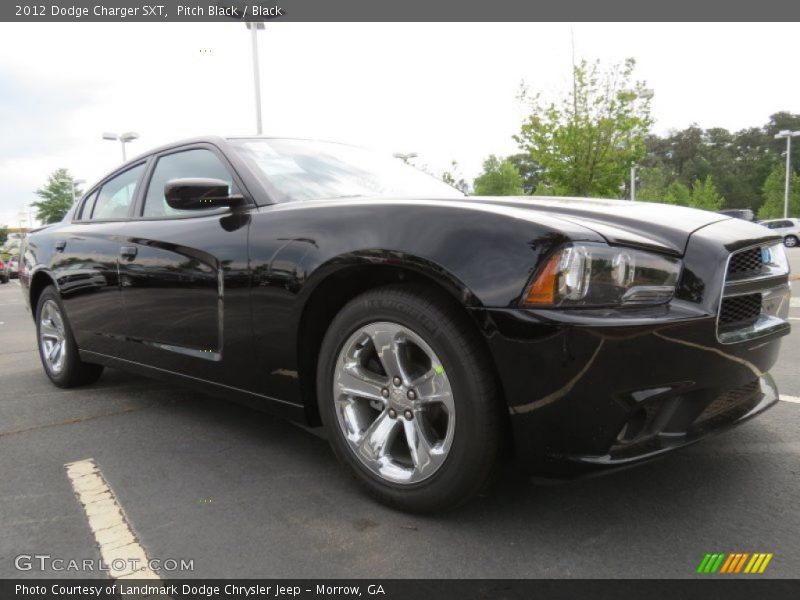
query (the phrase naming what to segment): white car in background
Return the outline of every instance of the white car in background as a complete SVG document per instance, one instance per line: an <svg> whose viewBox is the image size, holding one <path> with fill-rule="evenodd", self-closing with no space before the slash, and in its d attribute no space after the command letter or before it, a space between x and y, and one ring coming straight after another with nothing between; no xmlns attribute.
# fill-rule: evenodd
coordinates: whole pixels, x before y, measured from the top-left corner
<svg viewBox="0 0 800 600"><path fill-rule="evenodd" d="M14 256L9 259L9 276L11 279L15 279L19 277L19 256Z"/></svg>
<svg viewBox="0 0 800 600"><path fill-rule="evenodd" d="M785 219L776 219L759 221L760 224L782 235L784 239L785 246L790 247L796 247L800 241L800 219L796 218L789 218Z"/></svg>

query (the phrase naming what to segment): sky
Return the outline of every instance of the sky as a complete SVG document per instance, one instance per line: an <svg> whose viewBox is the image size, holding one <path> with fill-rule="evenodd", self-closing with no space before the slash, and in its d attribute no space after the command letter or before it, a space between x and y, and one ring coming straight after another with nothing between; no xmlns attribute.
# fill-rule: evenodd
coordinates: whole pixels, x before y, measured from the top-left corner
<svg viewBox="0 0 800 600"><path fill-rule="evenodd" d="M264 134L343 141L385 152L417 152L417 163L439 173L456 160L462 176L471 182L489 154L508 155L517 149L511 136L518 131L525 112L517 97L521 81L548 99L558 99L569 90L573 45L576 57L611 64L633 56L637 61L636 77L653 89L654 131L661 134L692 125L737 129L764 124L777 111L800 112L800 78L794 75L799 24L585 24L581 23L431 24L395 23L333 24L270 22L259 35ZM136 131L141 137L128 145L128 158L164 143L199 135L248 135L256 133L250 35L242 23L0 23L0 225L27 225L35 190L60 166L90 185L121 162L120 143L101 140L102 132Z"/></svg>

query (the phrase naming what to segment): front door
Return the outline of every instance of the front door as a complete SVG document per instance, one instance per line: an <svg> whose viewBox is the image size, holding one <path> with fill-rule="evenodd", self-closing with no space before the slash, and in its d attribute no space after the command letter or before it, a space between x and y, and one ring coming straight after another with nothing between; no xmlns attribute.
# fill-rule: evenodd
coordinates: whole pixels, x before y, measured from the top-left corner
<svg viewBox="0 0 800 600"><path fill-rule="evenodd" d="M236 178L220 153L212 147L197 146L165 154L157 157L135 218L127 224L125 242L121 244L120 273L121 294L128 317L129 329L128 334L137 362L244 389L253 389L250 361L252 354L247 243L249 217L246 211L233 213L228 208L184 211L171 208L164 197L164 186L168 181L185 178L213 178L229 182L232 192L239 192Z"/></svg>

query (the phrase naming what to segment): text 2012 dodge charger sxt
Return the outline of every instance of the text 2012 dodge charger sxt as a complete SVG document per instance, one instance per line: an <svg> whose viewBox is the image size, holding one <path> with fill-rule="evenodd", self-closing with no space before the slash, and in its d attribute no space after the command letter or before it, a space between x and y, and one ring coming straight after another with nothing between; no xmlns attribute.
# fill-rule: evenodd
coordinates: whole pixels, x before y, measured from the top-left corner
<svg viewBox="0 0 800 600"><path fill-rule="evenodd" d="M365 487L383 501L408 510L437 510L463 501L487 483L506 447L534 472L557 475L628 464L658 455L759 414L778 400L775 384L767 373L778 357L780 338L788 332L789 270L780 237L758 225L704 211L648 203L560 198L469 198L411 167L345 145L289 139L249 138L203 138L164 147L128 162L93 187L60 223L30 234L23 245L22 288L34 313L43 367L53 383L66 387L95 381L105 365L175 380L313 425L323 424L336 455Z"/></svg>

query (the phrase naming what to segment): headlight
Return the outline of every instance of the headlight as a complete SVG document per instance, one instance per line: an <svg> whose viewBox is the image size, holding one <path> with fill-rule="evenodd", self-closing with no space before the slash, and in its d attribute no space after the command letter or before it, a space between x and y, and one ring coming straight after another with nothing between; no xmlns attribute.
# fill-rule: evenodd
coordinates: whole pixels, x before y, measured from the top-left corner
<svg viewBox="0 0 800 600"><path fill-rule="evenodd" d="M762 262L773 274L778 275L788 274L790 271L790 266L782 241L767 247L762 247Z"/></svg>
<svg viewBox="0 0 800 600"><path fill-rule="evenodd" d="M537 272L524 293L522 304L526 306L548 306L552 307L585 306L645 305L667 303L673 296L681 269L681 260L630 249L587 244L576 244L562 249L553 254Z"/></svg>

